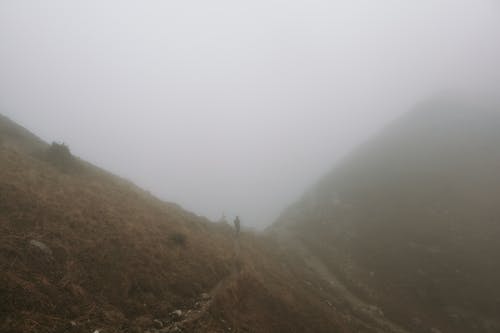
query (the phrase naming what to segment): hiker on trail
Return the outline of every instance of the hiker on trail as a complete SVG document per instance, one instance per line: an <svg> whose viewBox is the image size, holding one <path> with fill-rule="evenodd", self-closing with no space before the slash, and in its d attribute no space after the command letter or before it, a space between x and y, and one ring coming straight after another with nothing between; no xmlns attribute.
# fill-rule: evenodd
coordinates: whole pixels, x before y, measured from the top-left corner
<svg viewBox="0 0 500 333"><path fill-rule="evenodd" d="M240 220L238 216L237 215L234 221L234 224L236 232L236 235L238 235L240 231Z"/></svg>

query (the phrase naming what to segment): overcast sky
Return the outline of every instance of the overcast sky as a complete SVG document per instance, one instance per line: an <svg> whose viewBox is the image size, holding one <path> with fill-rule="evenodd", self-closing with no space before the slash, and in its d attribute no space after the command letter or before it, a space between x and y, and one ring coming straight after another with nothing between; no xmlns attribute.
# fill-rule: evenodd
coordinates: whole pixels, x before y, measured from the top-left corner
<svg viewBox="0 0 500 333"><path fill-rule="evenodd" d="M497 0L364 0L270 0L88 1L46 1L0 0L0 111L48 141L65 141L76 155L129 179L165 200L176 202L198 214L217 220L224 211L230 218L239 213L243 224L261 227L271 223L283 208L299 198L303 191L333 166L338 159L421 99L442 90L470 90L500 93L500 6Z"/></svg>

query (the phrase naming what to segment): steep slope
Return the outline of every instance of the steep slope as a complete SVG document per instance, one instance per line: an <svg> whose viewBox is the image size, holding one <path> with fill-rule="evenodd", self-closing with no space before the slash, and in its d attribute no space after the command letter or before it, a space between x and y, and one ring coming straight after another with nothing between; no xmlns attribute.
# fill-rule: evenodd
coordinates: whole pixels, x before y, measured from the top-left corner
<svg viewBox="0 0 500 333"><path fill-rule="evenodd" d="M114 176L71 155L64 145L48 145L26 130L7 119L1 117L0 125L0 328L2 332L159 332L378 332L393 332L385 328L386 324L369 313L360 313L345 302L344 296L315 273L289 243L279 246L271 237L244 232L237 239L229 225L214 223L186 211L177 205L160 201L127 181Z"/></svg>
<svg viewBox="0 0 500 333"><path fill-rule="evenodd" d="M500 109L466 102L456 102L444 99L434 99L420 105L390 126L379 136L356 151L324 178L297 203L286 211L273 228L276 233L288 232L301 242L318 258L354 293L370 303L378 305L386 315L411 331L420 332L440 331L445 332L498 332L500 328L498 317L500 310L500 263L497 258L500 251L500 207L497 202L500 195Z"/></svg>
<svg viewBox="0 0 500 333"><path fill-rule="evenodd" d="M105 322L120 327L126 318L136 318L147 313L157 317L164 317L187 299L193 298L211 287L229 273L231 251L230 231L218 226L207 226L207 222L172 205L160 202L117 178L113 178L90 169L79 169L78 174L64 174L48 163L17 150L2 147L0 153L0 185L1 271L0 282L2 330L20 330L48 331L61 330L72 321L85 322L85 326Z"/></svg>

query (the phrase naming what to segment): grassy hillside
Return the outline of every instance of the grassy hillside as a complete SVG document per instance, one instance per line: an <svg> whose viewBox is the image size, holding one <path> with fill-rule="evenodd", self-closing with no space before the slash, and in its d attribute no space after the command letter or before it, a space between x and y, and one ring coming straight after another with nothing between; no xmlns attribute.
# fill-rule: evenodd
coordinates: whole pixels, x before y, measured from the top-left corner
<svg viewBox="0 0 500 333"><path fill-rule="evenodd" d="M127 181L114 176L73 156L62 145L50 146L7 119L0 118L0 300L0 331L7 332L161 332L355 332L382 332L381 323L370 316L354 311L335 290L304 263L304 259L295 253L293 248L267 236L245 232L236 240L232 228L224 224L214 223L186 211L177 205L160 201Z"/></svg>
<svg viewBox="0 0 500 333"><path fill-rule="evenodd" d="M76 175L63 173L45 162L11 149L0 148L0 195L1 261L2 269L0 288L4 329L13 329L18 324L40 326L30 328L51 331L53 327L44 327L42 323L52 316L58 319L50 324L58 327L70 323L66 319L98 321L122 322L124 318L135 318L146 313L160 317L165 316L185 301L208 289L229 272L232 249L229 229L213 225L172 205L163 203L114 178L107 177L88 169ZM48 250L36 246L37 242L44 244ZM188 283L196 277L195 283Z"/></svg>
<svg viewBox="0 0 500 333"><path fill-rule="evenodd" d="M443 332L498 332L500 328L498 317L500 310L500 263L497 258L500 251L500 207L497 202L500 197L500 108L437 99L422 104L387 128L383 133L361 147L323 179L296 204L284 213L277 226L291 231L356 293L374 304L378 304L389 317L416 332L429 332L429 324Z"/></svg>

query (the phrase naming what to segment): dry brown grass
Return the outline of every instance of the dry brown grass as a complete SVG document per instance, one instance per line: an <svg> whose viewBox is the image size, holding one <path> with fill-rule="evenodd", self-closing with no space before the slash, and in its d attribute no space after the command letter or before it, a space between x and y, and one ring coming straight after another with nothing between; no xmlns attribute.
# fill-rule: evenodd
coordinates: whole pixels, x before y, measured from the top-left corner
<svg viewBox="0 0 500 333"><path fill-rule="evenodd" d="M132 319L148 313L157 317L167 316L170 311L209 289L229 272L229 261L232 255L231 231L190 214L173 205L163 203L128 185L90 171L80 175L65 175L41 161L16 151L2 148L0 152L0 263L1 267L0 282L2 331L47 331L62 330L72 320L89 327L109 323L110 327L120 328L124 323L123 318ZM28 243L32 240L43 242L53 251L50 257Z"/></svg>
<svg viewBox="0 0 500 333"><path fill-rule="evenodd" d="M304 281L315 281L315 276L302 267L302 263L290 253L265 236L242 233L238 251L235 246L233 229L226 225L213 223L183 210L178 206L160 201L126 181L83 163L81 172L67 174L45 161L11 148L1 147L0 152L0 299L0 332L88 332L98 328L105 332L133 332L150 328L153 318L167 318L174 309L189 309L203 292L208 292L223 281L210 310L199 319L191 323L190 332L221 332L231 327L233 332L351 332L342 316L325 304L319 281L313 289ZM50 248L50 255L29 243L35 239Z"/></svg>
<svg viewBox="0 0 500 333"><path fill-rule="evenodd" d="M0 176L0 332L92 332L97 329L104 333L119 332L142 332L152 327L154 318L168 321L173 310L194 308L202 293L210 293L213 297L207 310L186 323L185 332L243 332L374 332L363 321L357 318L325 281L318 278L290 248L284 247L268 236L242 232L237 243L232 228L225 224L216 224L188 212L175 204L162 202L129 182L112 175L75 157L76 172L65 172L44 158L47 145L24 129L0 117Z"/></svg>

